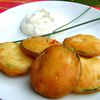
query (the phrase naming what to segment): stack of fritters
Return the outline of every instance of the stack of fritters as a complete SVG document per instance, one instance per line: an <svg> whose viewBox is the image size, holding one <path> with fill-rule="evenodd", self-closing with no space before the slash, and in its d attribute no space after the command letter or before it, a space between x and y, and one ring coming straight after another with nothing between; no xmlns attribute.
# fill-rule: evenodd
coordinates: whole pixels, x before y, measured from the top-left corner
<svg viewBox="0 0 100 100"><path fill-rule="evenodd" d="M58 98L68 94L72 92L79 93L90 93L96 90L99 90L100 86L100 57L99 59L100 51L100 40L93 36L89 35L85 35L79 34L80 35L73 36L65 39L62 44L55 40L47 37L34 37L23 40L21 43L13 43L9 42L5 43L0 43L0 70L9 76L16 76L21 75L27 73L30 69L30 76L32 88L38 93L43 96L50 98Z"/></svg>
<svg viewBox="0 0 100 100"><path fill-rule="evenodd" d="M77 85L80 75L81 68L80 66L80 62L77 56L75 51L62 45L62 44L57 41L53 39L51 39L47 37L34 37L22 41L21 44L21 48L26 54L30 56L35 57L34 61L33 62L30 70L30 74L32 87L35 91L41 95L46 96L44 97L54 98L58 98L68 94L68 93L72 92L74 87Z"/></svg>
<svg viewBox="0 0 100 100"><path fill-rule="evenodd" d="M78 34L80 35L73 36L65 39L63 43L65 46L75 49L78 54L79 54L82 68L82 71L79 82L75 89L74 88L74 92L81 93L87 93L85 92L89 93L100 89L100 57L99 59L100 53L100 39L98 39L95 37L90 35L86 35Z"/></svg>

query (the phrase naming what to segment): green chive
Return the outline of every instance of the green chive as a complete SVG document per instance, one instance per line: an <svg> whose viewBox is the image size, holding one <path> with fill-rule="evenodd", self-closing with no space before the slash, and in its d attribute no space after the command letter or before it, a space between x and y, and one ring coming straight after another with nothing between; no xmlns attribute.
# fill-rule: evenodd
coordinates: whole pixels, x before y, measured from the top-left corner
<svg viewBox="0 0 100 100"><path fill-rule="evenodd" d="M68 28L63 29L58 31L56 31L51 35L61 32L71 29L72 29L76 27L77 27L87 24L97 21L99 21L100 20L100 16L99 18L93 19L79 24L72 26ZM51 33L47 34L48 37L49 34ZM44 36L46 36L45 34Z"/></svg>
<svg viewBox="0 0 100 100"><path fill-rule="evenodd" d="M74 19L68 23L63 25L56 29L51 33L49 37L58 30L70 24L81 17L88 11L92 8L90 7L88 8L78 16Z"/></svg>
<svg viewBox="0 0 100 100"><path fill-rule="evenodd" d="M51 33L49 33L45 35L40 35L43 36L49 36L50 34L54 35L54 34L65 31L71 29L84 25L97 21L99 21L100 20L100 16L99 18L93 19L79 24L72 26L68 28L67 28L57 31L56 30L53 34ZM13 41L16 42L21 42L23 40L19 40L17 41Z"/></svg>

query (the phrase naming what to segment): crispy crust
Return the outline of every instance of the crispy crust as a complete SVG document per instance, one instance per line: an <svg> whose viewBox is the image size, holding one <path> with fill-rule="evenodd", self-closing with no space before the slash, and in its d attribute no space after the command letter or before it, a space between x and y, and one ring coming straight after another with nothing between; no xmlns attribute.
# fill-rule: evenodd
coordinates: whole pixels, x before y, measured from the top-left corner
<svg viewBox="0 0 100 100"><path fill-rule="evenodd" d="M25 55L20 48L19 44L15 43L8 42L4 43L0 43L0 70L6 74L6 75L11 76L15 76L25 74L27 73L30 67L32 62L32 58L31 58L27 56L26 57L26 53Z"/></svg>
<svg viewBox="0 0 100 100"><path fill-rule="evenodd" d="M35 60L32 65L31 70L30 76L31 78L31 83L34 90L41 95L50 98L58 98L68 94L68 93L72 92L73 88L76 86L79 79L80 73L80 62L76 56L75 52L74 52L70 49L63 47L65 46L58 45L54 45L44 50Z"/></svg>
<svg viewBox="0 0 100 100"><path fill-rule="evenodd" d="M100 39L98 39L95 37L91 35L86 35L78 34L80 35L73 36L65 39L63 43L65 46L71 47L75 49L79 55L86 57L91 57L100 55Z"/></svg>
<svg viewBox="0 0 100 100"><path fill-rule="evenodd" d="M95 57L91 58L86 58L80 57L81 62L82 66L82 73L80 79L80 80L77 86L74 90L74 92L79 93L91 93L97 91L99 91L100 89L100 58Z"/></svg>
<svg viewBox="0 0 100 100"><path fill-rule="evenodd" d="M30 56L35 57L39 55L44 49L50 46L60 44L59 42L53 39L51 39L47 37L34 37L26 39L21 42L21 48L23 51L24 52Z"/></svg>

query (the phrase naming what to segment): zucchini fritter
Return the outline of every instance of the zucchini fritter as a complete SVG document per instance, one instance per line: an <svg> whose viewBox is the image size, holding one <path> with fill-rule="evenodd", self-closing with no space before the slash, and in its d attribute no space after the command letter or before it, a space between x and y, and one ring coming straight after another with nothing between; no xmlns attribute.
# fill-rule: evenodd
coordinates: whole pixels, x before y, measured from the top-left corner
<svg viewBox="0 0 100 100"><path fill-rule="evenodd" d="M50 46L60 44L59 42L53 39L51 39L47 37L34 37L26 39L21 42L21 47L23 51L24 52L29 55L33 57L35 57L41 53L44 49Z"/></svg>
<svg viewBox="0 0 100 100"><path fill-rule="evenodd" d="M91 58L86 58L80 57L81 62L82 66L82 74L81 74L79 82L76 88L75 88L74 92L79 93L90 93L96 91L96 90L100 90L100 58L95 57Z"/></svg>
<svg viewBox="0 0 100 100"><path fill-rule="evenodd" d="M73 88L77 85L80 75L80 62L76 55L76 53L70 49L67 48L61 45L56 45L49 47L44 50L35 60L32 65L31 70L30 76L31 78L31 82L32 86L35 91L43 96L50 98L58 98L68 94L68 93L72 92Z"/></svg>
<svg viewBox="0 0 100 100"><path fill-rule="evenodd" d="M99 56L100 54L100 39L98 39L95 37L91 35L86 35L78 34L80 35L73 36L65 39L63 43L64 45L75 49L79 55L86 57L88 57Z"/></svg>
<svg viewBox="0 0 100 100"><path fill-rule="evenodd" d="M30 58L25 54L24 54L20 48L19 44L15 43L7 42L5 43L0 43L0 70L9 76L17 76L18 75L27 73L32 63L32 58Z"/></svg>

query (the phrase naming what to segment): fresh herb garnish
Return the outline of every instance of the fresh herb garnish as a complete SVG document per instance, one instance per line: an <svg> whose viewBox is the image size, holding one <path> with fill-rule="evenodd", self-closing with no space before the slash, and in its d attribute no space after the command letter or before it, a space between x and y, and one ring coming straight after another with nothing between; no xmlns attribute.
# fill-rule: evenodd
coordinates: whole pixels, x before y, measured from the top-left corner
<svg viewBox="0 0 100 100"><path fill-rule="evenodd" d="M100 20L100 17L99 18L97 18L66 28L60 30L58 30L58 28L56 30L58 30L58 31L53 31L52 33L49 33L44 35L41 35L41 36L51 36L51 34L53 35L57 33L59 33L70 29L73 29L73 28L79 27L79 26L82 26L93 22L98 21ZM22 40L18 40L13 42L21 42ZM67 25L68 23L64 25L63 26ZM71 23L72 21L70 22L69 23ZM87 10L91 8L89 8ZM59 29L60 29L60 26ZM61 27L62 28L62 26Z"/></svg>
<svg viewBox="0 0 100 100"><path fill-rule="evenodd" d="M99 18L93 19L79 24L72 26L68 28L63 29L58 31L55 31L52 35L57 33L65 31L71 29L81 26L87 24L100 20L100 16ZM47 34L48 37L49 34L51 33ZM44 34L44 36L45 36L45 35Z"/></svg>
<svg viewBox="0 0 100 100"><path fill-rule="evenodd" d="M88 11L92 8L90 7L88 8L78 16L77 17L66 24L63 25L53 31L49 36L49 37L58 30L72 23L81 17Z"/></svg>

